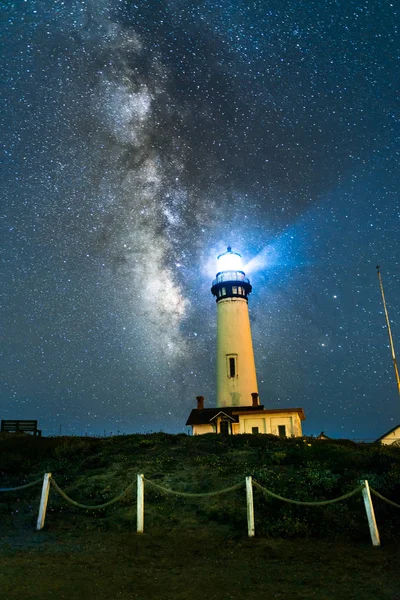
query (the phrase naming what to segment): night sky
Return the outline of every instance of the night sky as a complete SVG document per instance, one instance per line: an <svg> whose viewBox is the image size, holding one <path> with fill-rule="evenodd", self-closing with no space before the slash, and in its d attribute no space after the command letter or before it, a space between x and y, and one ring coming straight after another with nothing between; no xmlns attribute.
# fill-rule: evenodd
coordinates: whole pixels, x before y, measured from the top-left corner
<svg viewBox="0 0 400 600"><path fill-rule="evenodd" d="M215 404L216 303L209 290L216 271L215 257L229 245L242 254L253 288L249 303L261 403L267 408L302 407L307 415L302 429L306 434L375 439L400 422L400 406L376 269L380 264L395 345L400 354L399 147L398 99L399 65L398 11L390 0L135 0L20 0L4 2L5 30L2 67L4 105L0 115L4 150L1 204L1 357L0 418L37 418L44 435L91 435L157 431L186 432L185 422L198 394L206 397L206 407Z"/></svg>

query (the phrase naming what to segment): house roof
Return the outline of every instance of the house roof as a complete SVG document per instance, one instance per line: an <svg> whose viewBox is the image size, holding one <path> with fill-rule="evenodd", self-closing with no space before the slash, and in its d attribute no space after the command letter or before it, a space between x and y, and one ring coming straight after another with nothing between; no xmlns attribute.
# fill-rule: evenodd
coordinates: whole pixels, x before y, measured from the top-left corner
<svg viewBox="0 0 400 600"><path fill-rule="evenodd" d="M324 439L328 440L332 439L323 432L325 431L321 431L321 433L315 438L318 439Z"/></svg>
<svg viewBox="0 0 400 600"><path fill-rule="evenodd" d="M263 404L258 406L235 406L219 407L200 409L193 409L190 414L188 419L185 425L193 425L208 424L220 414L226 415L229 418L234 422L239 422L239 417L241 414L256 413L263 413L268 415L297 412L301 420L305 420L305 415L302 408L264 409Z"/></svg>
<svg viewBox="0 0 400 600"><path fill-rule="evenodd" d="M255 407L251 406L236 407L232 406L228 407L217 407L201 409L193 409L190 414L188 419L186 425L206 424L213 420L219 413L224 413L227 417L231 418L234 422L238 422L238 417L240 413L255 412L259 412L264 409L264 406L259 406Z"/></svg>
<svg viewBox="0 0 400 600"><path fill-rule="evenodd" d="M398 424L390 430L375 440L377 442L383 439L387 436L394 432L395 430L400 428L400 424Z"/></svg>

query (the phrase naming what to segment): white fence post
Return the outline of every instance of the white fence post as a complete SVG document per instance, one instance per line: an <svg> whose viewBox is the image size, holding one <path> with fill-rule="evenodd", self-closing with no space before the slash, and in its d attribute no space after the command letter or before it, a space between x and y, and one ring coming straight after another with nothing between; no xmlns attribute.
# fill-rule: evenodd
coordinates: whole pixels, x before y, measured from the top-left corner
<svg viewBox="0 0 400 600"><path fill-rule="evenodd" d="M36 529L37 531L42 529L44 525L45 519L48 500L49 494L51 473L45 473L43 481L41 498L40 503L39 512Z"/></svg>
<svg viewBox="0 0 400 600"><path fill-rule="evenodd" d="M380 546L380 538L379 533L376 522L375 515L370 492L369 485L367 479L363 483L364 483L364 487L362 491L368 522L372 543L375 546Z"/></svg>
<svg viewBox="0 0 400 600"><path fill-rule="evenodd" d="M247 510L248 533L248 537L254 537L255 535L254 509L253 496L252 477L247 475L246 480L246 488Z"/></svg>
<svg viewBox="0 0 400 600"><path fill-rule="evenodd" d="M143 533L144 529L144 474L138 474L137 477L137 533Z"/></svg>

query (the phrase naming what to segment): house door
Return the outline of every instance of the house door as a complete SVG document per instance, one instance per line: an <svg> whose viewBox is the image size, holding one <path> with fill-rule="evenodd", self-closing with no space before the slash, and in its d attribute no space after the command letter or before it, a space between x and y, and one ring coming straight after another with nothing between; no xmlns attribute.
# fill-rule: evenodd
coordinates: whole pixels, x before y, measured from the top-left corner
<svg viewBox="0 0 400 600"><path fill-rule="evenodd" d="M278 425L278 433L279 437L285 438L286 436L286 426L284 425Z"/></svg>
<svg viewBox="0 0 400 600"><path fill-rule="evenodd" d="M227 421L221 421L220 424L220 433L225 435L229 435L229 422Z"/></svg>

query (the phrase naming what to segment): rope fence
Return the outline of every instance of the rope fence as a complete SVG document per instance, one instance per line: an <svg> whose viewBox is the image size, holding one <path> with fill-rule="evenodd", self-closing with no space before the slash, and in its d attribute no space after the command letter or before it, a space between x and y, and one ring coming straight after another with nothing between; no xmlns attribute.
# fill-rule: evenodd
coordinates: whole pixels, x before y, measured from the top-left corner
<svg viewBox="0 0 400 600"><path fill-rule="evenodd" d="M304 501L284 497L266 488L249 476L244 481L222 489L209 492L187 492L171 489L154 482L153 480L145 478L143 474L137 474L137 481L132 482L125 490L112 499L104 503L95 505L89 505L78 502L69 497L58 485L50 473L45 473L44 478L20 486L5 488L0 488L0 492L11 492L23 490L39 484L43 481L38 520L36 530L43 529L49 495L51 485L66 502L75 507L87 510L97 510L104 509L120 501L136 487L137 497L137 533L144 533L144 491L145 483L151 487L165 494L191 498L207 498L235 491L243 488L245 482L248 531L248 537L255 537L255 526L253 492L253 486L266 497L295 505L312 506L326 506L346 500L360 493L363 498L372 542L373 546L380 546L380 539L375 517L371 494L394 507L400 508L399 504L387 498L374 489L370 488L367 480L362 481L356 488L336 498L318 501Z"/></svg>
<svg viewBox="0 0 400 600"><path fill-rule="evenodd" d="M400 508L400 504L398 504L391 500L385 497L378 492L372 488L370 488L370 490L375 496L393 506L397 508Z"/></svg>
<svg viewBox="0 0 400 600"><path fill-rule="evenodd" d="M34 481L20 486L9 488L0 488L0 492L10 492L17 491L29 488L39 484L42 482L42 478Z"/></svg>
<svg viewBox="0 0 400 600"><path fill-rule="evenodd" d="M146 478L144 480L153 487L167 494L168 493L174 495L191 498L210 497L215 496L233 491L243 487L244 483L239 483L230 487L219 490L213 492L203 493L192 493L179 491L170 489L155 483L155 482Z"/></svg>
<svg viewBox="0 0 400 600"><path fill-rule="evenodd" d="M254 480L253 481L254 486L259 489L263 494L274 498L278 500L293 504L309 506L321 506L333 504L342 501L351 497L361 492L364 487L364 484L360 484L357 488L341 496L334 499L321 501L302 501L290 499L281 496L267 489Z"/></svg>
<svg viewBox="0 0 400 600"><path fill-rule="evenodd" d="M116 497L109 501L105 503L97 505L88 505L80 503L70 498L57 484L55 480L51 477L50 483L61 497L73 506L84 509L89 510L94 510L103 509L114 504L118 502L131 491L135 486L135 482L131 483L123 492Z"/></svg>

